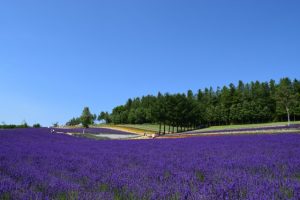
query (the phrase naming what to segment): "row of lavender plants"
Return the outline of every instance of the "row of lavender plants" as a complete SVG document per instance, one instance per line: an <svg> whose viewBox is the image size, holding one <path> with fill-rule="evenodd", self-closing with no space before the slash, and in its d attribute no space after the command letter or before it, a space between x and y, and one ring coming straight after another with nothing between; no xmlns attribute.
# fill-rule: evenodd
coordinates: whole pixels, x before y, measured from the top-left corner
<svg viewBox="0 0 300 200"><path fill-rule="evenodd" d="M53 129L57 134L57 132L61 132L66 133L66 132L77 133L82 133L99 134L125 134L129 135L133 134L128 132L117 130L106 128L53 128Z"/></svg>
<svg viewBox="0 0 300 200"><path fill-rule="evenodd" d="M113 141L97 141L60 134L50 134L48 129L42 128L39 129L0 130L0 199L109 199L264 199L300 199L300 134L292 134L227 136L210 136L179 139L143 140Z"/></svg>
<svg viewBox="0 0 300 200"><path fill-rule="evenodd" d="M188 133L196 133L194 134L201 133L212 133L229 132L233 132L250 131L260 131L277 130L290 130L288 129L296 130L300 130L300 124L292 124L288 126L277 126L259 127L248 128L230 129L214 130L204 131L200 131L202 130L190 132Z"/></svg>

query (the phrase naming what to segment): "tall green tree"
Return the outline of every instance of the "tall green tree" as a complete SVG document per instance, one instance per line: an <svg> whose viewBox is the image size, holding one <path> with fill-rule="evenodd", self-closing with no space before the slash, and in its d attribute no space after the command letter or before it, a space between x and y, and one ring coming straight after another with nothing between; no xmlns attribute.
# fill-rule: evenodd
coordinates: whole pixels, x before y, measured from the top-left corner
<svg viewBox="0 0 300 200"><path fill-rule="evenodd" d="M84 128L88 128L89 126L89 125L93 124L94 117L93 113L92 115L88 107L84 107L84 109L83 109L81 117L80 117L82 125Z"/></svg>
<svg viewBox="0 0 300 200"><path fill-rule="evenodd" d="M81 121L80 117L74 118L76 117L74 117L65 124L68 126L75 126L80 124L81 122Z"/></svg>
<svg viewBox="0 0 300 200"><path fill-rule="evenodd" d="M97 120L100 121L104 120L106 124L111 123L111 121L110 116L108 112L103 112L103 111L98 115Z"/></svg>
<svg viewBox="0 0 300 200"><path fill-rule="evenodd" d="M290 108L295 104L296 98L295 94L293 94L293 89L291 80L288 78L284 78L282 79L281 79L279 84L277 88L276 94L276 98L279 112L283 110L285 110L287 117L288 123L288 127L290 124Z"/></svg>

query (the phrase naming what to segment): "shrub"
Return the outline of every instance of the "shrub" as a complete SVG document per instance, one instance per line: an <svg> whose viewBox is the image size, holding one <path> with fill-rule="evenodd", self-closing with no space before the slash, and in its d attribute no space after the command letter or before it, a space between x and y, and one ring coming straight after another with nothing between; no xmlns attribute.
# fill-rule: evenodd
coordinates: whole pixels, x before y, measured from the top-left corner
<svg viewBox="0 0 300 200"><path fill-rule="evenodd" d="M33 128L40 128L42 126L38 123L34 124L33 123Z"/></svg>

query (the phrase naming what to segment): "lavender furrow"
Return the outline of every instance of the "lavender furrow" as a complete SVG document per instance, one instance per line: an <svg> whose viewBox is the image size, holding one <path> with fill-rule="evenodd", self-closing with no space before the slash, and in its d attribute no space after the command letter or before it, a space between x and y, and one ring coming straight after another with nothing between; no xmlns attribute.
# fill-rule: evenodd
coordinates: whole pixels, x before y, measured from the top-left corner
<svg viewBox="0 0 300 200"><path fill-rule="evenodd" d="M35 129L0 130L0 199L154 199L271 199L300 199L300 134L281 134L197 137L181 139L147 140L136 140L118 141L114 140L98 141L70 136L62 134L51 134L48 128Z"/></svg>

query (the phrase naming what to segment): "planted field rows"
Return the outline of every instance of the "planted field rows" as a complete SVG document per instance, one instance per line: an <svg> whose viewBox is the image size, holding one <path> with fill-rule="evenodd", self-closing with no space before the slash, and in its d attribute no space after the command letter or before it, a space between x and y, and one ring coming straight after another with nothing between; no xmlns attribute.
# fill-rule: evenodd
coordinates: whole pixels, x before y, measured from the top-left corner
<svg viewBox="0 0 300 200"><path fill-rule="evenodd" d="M116 130L108 128L54 128L53 130L58 133L82 133L99 134L134 134L132 133L119 130Z"/></svg>
<svg viewBox="0 0 300 200"><path fill-rule="evenodd" d="M36 129L0 130L0 199L300 199L300 134L292 134L249 135L231 136L213 136L178 139L153 140L99 141L74 137L63 134L50 134L50 129Z"/></svg>

